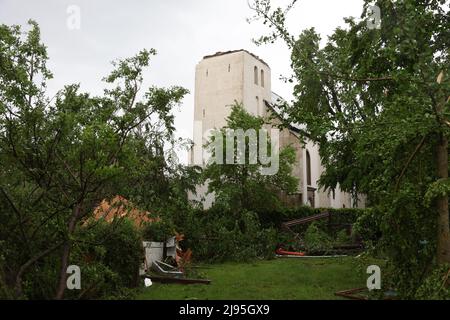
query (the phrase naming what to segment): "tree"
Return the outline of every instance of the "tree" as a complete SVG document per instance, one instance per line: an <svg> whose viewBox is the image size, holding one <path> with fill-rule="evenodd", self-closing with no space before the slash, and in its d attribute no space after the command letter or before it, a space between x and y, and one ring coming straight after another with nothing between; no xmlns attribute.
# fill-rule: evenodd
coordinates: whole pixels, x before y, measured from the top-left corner
<svg viewBox="0 0 450 320"><path fill-rule="evenodd" d="M412 270L414 279L423 277L429 267L429 252L417 258L417 252L423 252L425 248L419 242L436 244L432 256L438 264L450 263L450 241L448 199L448 156L449 114L448 109L450 86L448 71L449 66L450 18L447 1L378 0L373 3L381 9L381 25L379 29L369 27L371 1L365 1L361 20L346 19L347 29L335 29L324 47L320 48L320 36L312 29L303 31L299 37L292 36L286 28L286 19L295 1L285 10L278 8L273 9L269 0L257 0L252 4L256 12L255 19L261 19L273 29L270 35L261 37L257 42L261 44L282 38L291 50L292 76L290 80L295 82L294 101L284 109L291 121L304 124L308 135L320 144L320 154L326 170L320 181L323 186L333 188L339 183L343 190L365 192L383 217L385 247L396 267L403 272L402 279L406 281L411 274L407 270Z"/></svg>
<svg viewBox="0 0 450 320"><path fill-rule="evenodd" d="M208 185L208 191L215 193L215 203L237 214L243 210L258 212L269 209L277 209L280 205L279 196L281 192L294 192L298 184L297 179L291 175L292 166L295 161L295 150L289 146L280 151L276 150L272 151L270 139L268 137L267 150L267 156L279 157L279 164L278 171L274 174L264 174L261 169L268 166L261 161L261 154L252 162L251 150L253 143L254 150L260 150L261 138L258 134L264 127L264 118L253 116L245 111L242 105L236 104L227 120L227 126L221 129L218 136L214 135L207 145L211 150L212 159L217 158L223 160L209 163L203 173L204 178ZM255 133L252 141L250 136L242 136L243 149L238 147L239 141L236 131L241 129L243 134L253 129ZM232 163L228 162L226 152L227 144L232 145ZM217 142L223 145L224 152L220 156L214 148ZM223 137L216 142L217 137Z"/></svg>
<svg viewBox="0 0 450 320"><path fill-rule="evenodd" d="M80 91L78 85L71 85L58 92L54 100L46 96L46 81L52 77L45 65L48 59L45 46L41 43L38 25L30 20L31 29L23 40L20 27L0 25L0 162L0 192L2 219L1 234L9 250L6 259L10 265L7 280L14 283L16 297L23 297L23 277L37 262L52 254L59 254L59 280L56 286L55 299L63 298L66 286L66 273L72 247L77 241L77 229L86 218L90 216L99 202L133 187L132 182L142 163L146 163L146 169L151 170L149 165L151 161L158 170L165 166L163 150L165 141L173 141L172 134L174 130L172 108L181 101L187 90L180 87L163 88L151 87L140 96L144 68L148 66L151 56L156 54L155 50L143 50L134 57L112 63L115 69L104 79L108 86L103 95L94 97ZM18 255L10 249L23 246Z"/></svg>

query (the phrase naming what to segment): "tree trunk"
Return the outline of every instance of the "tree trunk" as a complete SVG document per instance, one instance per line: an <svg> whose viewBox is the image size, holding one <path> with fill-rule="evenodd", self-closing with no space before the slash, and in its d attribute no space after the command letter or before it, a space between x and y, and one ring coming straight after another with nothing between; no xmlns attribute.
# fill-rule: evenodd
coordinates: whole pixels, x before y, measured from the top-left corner
<svg viewBox="0 0 450 320"><path fill-rule="evenodd" d="M59 282L55 298L58 300L63 299L66 287L67 275L67 270L69 261L70 253L72 242L70 239L75 229L76 224L81 213L81 209L82 205L78 203L74 208L68 224L68 239L64 243L63 251L61 259L61 266L60 273Z"/></svg>
<svg viewBox="0 0 450 320"><path fill-rule="evenodd" d="M450 263L450 232L448 200L448 196L446 194L445 196L437 198L438 222L438 230L437 253L437 261L439 264ZM437 169L439 178L444 179L448 179L448 138L442 133L441 133L437 150Z"/></svg>
<svg viewBox="0 0 450 320"><path fill-rule="evenodd" d="M17 299L23 298L22 297L23 293L22 288L22 279L25 272L30 266L42 258L53 252L55 250L59 248L62 244L62 242L51 247L39 254L30 259L24 264L21 266L16 276L15 281L15 295Z"/></svg>
<svg viewBox="0 0 450 320"><path fill-rule="evenodd" d="M58 300L63 299L66 287L67 275L67 271L69 259L70 254L71 242L70 240L67 240L64 244L62 257L61 260L60 278L57 291L55 298L56 299Z"/></svg>

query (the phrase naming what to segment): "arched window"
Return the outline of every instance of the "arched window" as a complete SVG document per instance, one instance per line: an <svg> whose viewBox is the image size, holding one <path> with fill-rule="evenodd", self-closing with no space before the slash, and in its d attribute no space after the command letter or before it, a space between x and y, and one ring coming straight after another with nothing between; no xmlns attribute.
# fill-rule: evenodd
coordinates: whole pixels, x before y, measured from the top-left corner
<svg viewBox="0 0 450 320"><path fill-rule="evenodd" d="M261 69L261 86L264 87L264 70Z"/></svg>
<svg viewBox="0 0 450 320"><path fill-rule="evenodd" d="M254 82L257 86L258 84L258 70L257 66L254 66Z"/></svg>
<svg viewBox="0 0 450 320"><path fill-rule="evenodd" d="M306 171L307 185L311 185L311 160L310 155L308 151L306 151Z"/></svg>

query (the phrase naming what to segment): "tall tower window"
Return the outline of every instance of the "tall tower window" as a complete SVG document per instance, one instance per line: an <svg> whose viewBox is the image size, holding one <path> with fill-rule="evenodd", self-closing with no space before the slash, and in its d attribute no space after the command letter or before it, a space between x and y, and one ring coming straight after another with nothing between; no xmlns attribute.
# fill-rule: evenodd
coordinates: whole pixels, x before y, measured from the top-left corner
<svg viewBox="0 0 450 320"><path fill-rule="evenodd" d="M206 71L206 77L208 77L208 68Z"/></svg>
<svg viewBox="0 0 450 320"><path fill-rule="evenodd" d="M310 154L307 150L306 152L306 171L307 181L307 185L311 185L311 161Z"/></svg>
<svg viewBox="0 0 450 320"><path fill-rule="evenodd" d="M205 109L202 110L203 118L205 118Z"/></svg>
<svg viewBox="0 0 450 320"><path fill-rule="evenodd" d="M258 84L258 70L257 66L254 66L254 82L257 86Z"/></svg>
<svg viewBox="0 0 450 320"><path fill-rule="evenodd" d="M264 70L261 69L261 86L264 87Z"/></svg>
<svg viewBox="0 0 450 320"><path fill-rule="evenodd" d="M260 112L260 107L259 98L260 97L256 96L256 113L259 117L261 115Z"/></svg>
<svg viewBox="0 0 450 320"><path fill-rule="evenodd" d="M230 63L228 66L228 72L230 72L231 68Z"/></svg>

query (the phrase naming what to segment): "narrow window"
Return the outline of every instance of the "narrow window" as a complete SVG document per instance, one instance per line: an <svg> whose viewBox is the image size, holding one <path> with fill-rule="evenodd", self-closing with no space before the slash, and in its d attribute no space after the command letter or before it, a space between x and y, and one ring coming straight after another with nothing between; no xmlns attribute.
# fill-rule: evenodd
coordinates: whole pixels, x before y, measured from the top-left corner
<svg viewBox="0 0 450 320"><path fill-rule="evenodd" d="M203 111L203 118L205 118L205 109L201 110Z"/></svg>
<svg viewBox="0 0 450 320"><path fill-rule="evenodd" d="M230 63L228 66L228 72L230 72L231 68Z"/></svg>
<svg viewBox="0 0 450 320"><path fill-rule="evenodd" d="M206 77L208 77L208 68L206 71Z"/></svg>
<svg viewBox="0 0 450 320"><path fill-rule="evenodd" d="M308 151L306 151L306 165L307 185L311 185L311 160L310 155Z"/></svg>
<svg viewBox="0 0 450 320"><path fill-rule="evenodd" d="M335 199L335 189L333 189L332 192L332 197L334 201Z"/></svg>
<svg viewBox="0 0 450 320"><path fill-rule="evenodd" d="M264 70L261 69L261 86L264 87Z"/></svg>
<svg viewBox="0 0 450 320"><path fill-rule="evenodd" d="M258 84L258 70L257 66L254 66L254 82L257 86Z"/></svg>
<svg viewBox="0 0 450 320"><path fill-rule="evenodd" d="M260 109L259 98L260 97L256 96L256 105L257 115L260 116Z"/></svg>

